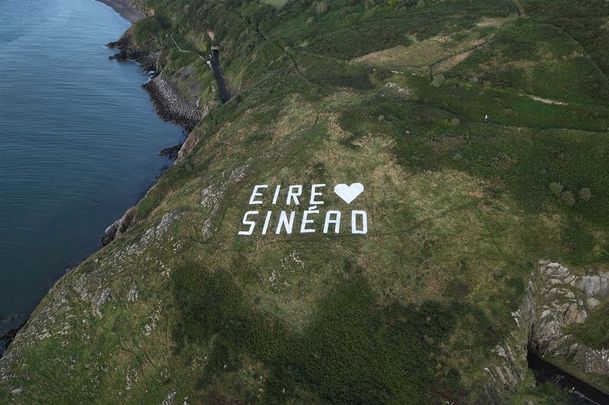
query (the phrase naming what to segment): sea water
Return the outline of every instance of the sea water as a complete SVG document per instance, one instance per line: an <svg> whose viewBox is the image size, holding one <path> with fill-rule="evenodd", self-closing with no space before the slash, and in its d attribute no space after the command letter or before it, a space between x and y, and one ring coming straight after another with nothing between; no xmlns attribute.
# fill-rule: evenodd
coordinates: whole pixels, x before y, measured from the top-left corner
<svg viewBox="0 0 609 405"><path fill-rule="evenodd" d="M159 151L180 141L184 135L180 128L162 121L155 115L148 95L140 86L148 80L136 64L112 61L107 58L114 52L103 45L118 38L131 24L107 6L92 0L0 0L0 334L24 322L55 281L69 268L97 249L104 229L137 201L169 162L159 156Z"/></svg>

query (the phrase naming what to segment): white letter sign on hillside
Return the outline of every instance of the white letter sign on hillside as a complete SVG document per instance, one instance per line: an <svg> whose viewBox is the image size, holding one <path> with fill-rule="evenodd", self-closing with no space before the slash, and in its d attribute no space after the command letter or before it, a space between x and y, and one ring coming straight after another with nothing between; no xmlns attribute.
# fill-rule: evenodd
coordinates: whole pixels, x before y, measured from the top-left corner
<svg viewBox="0 0 609 405"><path fill-rule="evenodd" d="M336 207L327 207L323 197L328 188L325 184L273 186L267 184L255 185L252 190L248 203L251 208L244 213L238 234L243 236L272 234L279 235L313 234L318 233L333 235L344 233L355 235L366 235L368 231L368 215L366 211L354 207L357 203L358 198L364 191L364 185L360 183L346 184L341 183L334 186L332 190L340 198ZM268 207L266 213L261 206Z"/></svg>

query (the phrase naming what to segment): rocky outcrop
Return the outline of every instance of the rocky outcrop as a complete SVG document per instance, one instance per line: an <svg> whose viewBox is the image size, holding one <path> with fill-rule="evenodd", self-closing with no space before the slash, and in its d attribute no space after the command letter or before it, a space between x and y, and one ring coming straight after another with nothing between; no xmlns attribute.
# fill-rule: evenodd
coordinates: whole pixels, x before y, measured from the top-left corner
<svg viewBox="0 0 609 405"><path fill-rule="evenodd" d="M184 159L194 148L198 142L198 139L194 133L190 133L186 140L181 146L177 154L177 158L176 161L180 161Z"/></svg>
<svg viewBox="0 0 609 405"><path fill-rule="evenodd" d="M191 132L185 141L181 146L177 154L176 162L180 162L188 155L189 155L198 143L199 139L197 135L193 132ZM213 102L209 102L202 111L202 119L217 105Z"/></svg>
<svg viewBox="0 0 609 405"><path fill-rule="evenodd" d="M579 286L582 291L588 296L598 296L605 297L609 296L609 272L605 272L598 275L587 275L582 277L579 281Z"/></svg>
<svg viewBox="0 0 609 405"><path fill-rule="evenodd" d="M108 43L106 46L111 49L116 49L118 52L109 58L120 61L135 61L139 63L145 71L152 72L160 71L159 60L159 53L154 53L143 51L136 46L133 40L133 28L130 28L123 34L119 40Z"/></svg>
<svg viewBox="0 0 609 405"><path fill-rule="evenodd" d="M537 269L532 273L522 304L512 315L516 325L508 338L494 349L497 357L484 369L490 379L484 387L488 397L495 403L501 403L506 393L513 393L517 385L525 380L527 373L526 351L532 350L540 356L547 358L562 356L572 360L573 364L584 373L591 373L609 376L609 349L597 350L577 342L567 328L571 325L585 322L589 311L599 305L600 300L609 296L607 285L609 273L580 276L572 274L566 267L560 264L541 261Z"/></svg>
<svg viewBox="0 0 609 405"><path fill-rule="evenodd" d="M578 367L578 368L586 373L591 373L605 375L609 376L609 349L594 350L590 349L578 348L579 350L576 349L573 357L573 361Z"/></svg>
<svg viewBox="0 0 609 405"><path fill-rule="evenodd" d="M533 281L536 275L534 271L529 281L523 301L519 307L512 315L515 322L515 327L505 341L497 345L493 351L497 357L484 369L488 379L484 386L486 394L490 401L497 404L503 403L506 394L513 393L517 385L527 377L527 360L528 345L534 325L537 313L536 297L538 288L537 284Z"/></svg>
<svg viewBox="0 0 609 405"><path fill-rule="evenodd" d="M20 328L13 328L8 331L2 335L0 335L0 358L1 358L8 347L9 345L15 337Z"/></svg>
<svg viewBox="0 0 609 405"><path fill-rule="evenodd" d="M573 336L564 332L565 326L586 321L587 314L582 295L578 288L578 277L570 273L567 268L557 263L545 263L540 266L538 283L541 287L537 296L537 315L530 342L533 349L541 356L548 357L561 355L565 356L570 354Z"/></svg>
<svg viewBox="0 0 609 405"><path fill-rule="evenodd" d="M166 157L170 159L174 160L177 158L178 154L181 149L183 144L178 144L171 147L166 148L162 149L159 153L159 156Z"/></svg>
<svg viewBox="0 0 609 405"><path fill-rule="evenodd" d="M562 356L569 358L582 372L609 376L609 348L601 349L594 349L576 341L573 335L569 331L568 326L585 322L589 311L594 309L609 296L608 282L609 278L609 273L579 276L573 274L565 267L555 263L548 263L541 267L540 271L543 276L544 286L538 299L540 312L536 321L536 326L533 330L531 343L535 351L547 358Z"/></svg>
<svg viewBox="0 0 609 405"><path fill-rule="evenodd" d="M112 290L109 288L105 288L101 293L99 297L95 302L93 306L93 313L98 317L102 317L102 310L101 312L102 307L112 299Z"/></svg>
<svg viewBox="0 0 609 405"><path fill-rule="evenodd" d="M123 216L112 224L106 229L102 238L101 242L104 246L108 244L117 237L127 231L127 230L134 222L137 212L135 207L132 207L127 210Z"/></svg>

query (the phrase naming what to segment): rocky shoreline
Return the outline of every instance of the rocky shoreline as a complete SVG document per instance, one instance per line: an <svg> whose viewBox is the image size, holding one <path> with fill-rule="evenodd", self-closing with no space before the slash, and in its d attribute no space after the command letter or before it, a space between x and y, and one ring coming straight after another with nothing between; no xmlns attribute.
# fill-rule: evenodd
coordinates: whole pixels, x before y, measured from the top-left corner
<svg viewBox="0 0 609 405"><path fill-rule="evenodd" d="M188 133L202 120L204 114L197 106L181 97L167 78L160 74L159 57L158 53L149 53L141 51L133 44L132 35L132 31L128 30L118 41L112 42L106 45L110 48L118 51L111 59L122 61L133 61L139 63L143 69L152 76L150 80L143 87L147 90L151 97L155 110L160 117L165 120L184 127Z"/></svg>
<svg viewBox="0 0 609 405"><path fill-rule="evenodd" d="M140 64L141 68L151 76L150 80L142 86L149 93L155 111L161 119L181 126L189 135L184 143L166 148L159 152L161 156L166 156L173 160L180 160L193 148L196 142L191 132L194 128L205 116L213 106L211 104L202 109L180 96L171 82L160 73L159 53L150 53L142 51L134 45L132 29L128 29L117 41L106 44L109 48L116 49L117 53L109 58L119 61L132 61ZM137 221L135 206L127 210L123 216L108 227L105 231L101 239L102 246L107 245Z"/></svg>
<svg viewBox="0 0 609 405"><path fill-rule="evenodd" d="M21 327L17 327L19 328L14 328L7 331L7 332L0 336L0 358L2 357L4 353L7 349L10 344L15 337Z"/></svg>
<svg viewBox="0 0 609 405"><path fill-rule="evenodd" d="M180 125L188 134L200 122L212 106L208 106L205 110L201 110L195 105L184 100L167 80L157 73L160 69L158 62L158 55L140 51L132 45L131 29L129 29L116 41L108 43L107 47L118 51L111 59L119 61L133 61L139 64L143 70L152 75L150 81L143 85L150 95L155 111L162 119ZM123 233L136 222L136 212L135 207L130 207L121 218L112 223L104 232L100 240L102 248ZM97 0L111 7L122 16L132 22L139 20L145 16L130 0ZM19 331L27 322L22 325L8 331L0 336L0 359L5 353ZM184 143L167 149L176 149L175 153L167 156L173 160L180 160L194 145L193 137L189 135Z"/></svg>

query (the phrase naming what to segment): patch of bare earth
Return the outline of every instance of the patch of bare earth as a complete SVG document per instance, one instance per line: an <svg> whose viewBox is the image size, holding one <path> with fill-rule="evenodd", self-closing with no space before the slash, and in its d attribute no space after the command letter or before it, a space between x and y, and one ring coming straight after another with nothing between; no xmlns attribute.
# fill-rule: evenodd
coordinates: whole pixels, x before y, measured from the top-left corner
<svg viewBox="0 0 609 405"><path fill-rule="evenodd" d="M470 50L465 52L455 55L444 60L440 62L434 66L434 72L442 73L450 70L465 60L470 57L474 50Z"/></svg>
<svg viewBox="0 0 609 405"><path fill-rule="evenodd" d="M528 95L526 96L534 100L545 104L558 105L568 105L568 103L556 100L549 99L536 96L532 95Z"/></svg>
<svg viewBox="0 0 609 405"><path fill-rule="evenodd" d="M374 52L352 59L356 62L398 70L402 69L426 67L435 64L441 63L448 59L447 65L459 63L465 59L470 55L469 51L484 44L486 40L485 38L480 38L478 33L470 32L465 39L456 42L451 36L445 35L438 35L430 38L415 42L408 46L399 45L395 47Z"/></svg>

